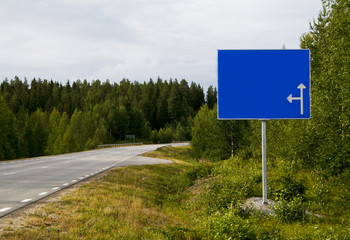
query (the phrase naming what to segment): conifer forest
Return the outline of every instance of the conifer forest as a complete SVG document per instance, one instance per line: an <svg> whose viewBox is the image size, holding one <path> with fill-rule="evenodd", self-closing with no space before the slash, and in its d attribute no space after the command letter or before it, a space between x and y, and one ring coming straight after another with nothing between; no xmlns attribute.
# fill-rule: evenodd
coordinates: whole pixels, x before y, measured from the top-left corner
<svg viewBox="0 0 350 240"><path fill-rule="evenodd" d="M0 159L8 159L65 153L91 149L100 144L105 144L125 142L125 135L135 135L138 141L158 143L191 140L191 129L193 122L193 118L202 105L206 103L211 109L216 102L216 89L210 86L206 94L201 86L193 82L189 84L186 80L176 80L163 81L159 77L155 83L152 79L147 83L132 82L126 79L112 85L108 80L104 82L97 80L91 82L77 80L71 83L62 84L57 82L39 79L29 81L15 77L10 80L6 79L1 83L0 100L0 108L1 114Z"/></svg>

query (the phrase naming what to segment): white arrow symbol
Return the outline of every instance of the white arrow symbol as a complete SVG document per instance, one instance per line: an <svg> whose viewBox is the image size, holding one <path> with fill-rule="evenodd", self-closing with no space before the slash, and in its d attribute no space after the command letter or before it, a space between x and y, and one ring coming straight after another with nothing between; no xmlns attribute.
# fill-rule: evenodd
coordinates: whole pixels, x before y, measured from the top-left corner
<svg viewBox="0 0 350 240"><path fill-rule="evenodd" d="M301 115L303 115L303 90L306 88L304 84L301 83L297 88L300 89L300 97L293 97L291 93L287 98L287 99L291 104L293 100L300 100L301 111Z"/></svg>

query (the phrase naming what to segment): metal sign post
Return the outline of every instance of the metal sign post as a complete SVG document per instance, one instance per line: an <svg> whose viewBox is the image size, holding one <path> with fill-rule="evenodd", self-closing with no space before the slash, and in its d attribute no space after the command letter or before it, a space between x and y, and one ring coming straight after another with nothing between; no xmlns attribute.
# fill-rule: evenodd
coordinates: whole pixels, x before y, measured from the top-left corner
<svg viewBox="0 0 350 240"><path fill-rule="evenodd" d="M262 179L263 197L263 204L268 204L267 197L267 161L266 142L266 120L262 120Z"/></svg>

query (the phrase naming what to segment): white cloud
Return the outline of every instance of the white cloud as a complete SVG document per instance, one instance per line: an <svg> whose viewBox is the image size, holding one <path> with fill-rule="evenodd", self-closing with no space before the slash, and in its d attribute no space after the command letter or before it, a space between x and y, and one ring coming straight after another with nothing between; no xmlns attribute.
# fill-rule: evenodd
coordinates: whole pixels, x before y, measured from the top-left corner
<svg viewBox="0 0 350 240"><path fill-rule="evenodd" d="M298 48L300 35L308 30L310 20L317 16L322 2L318 0L249 0L245 1L229 0L214 1L210 0L131 0L127 1L117 0L55 0L51 1L35 0L3 0L0 4L0 50L1 54L0 63L1 74L0 79L16 75L30 79L34 77L46 78L64 82L69 78L73 81L77 78L90 80L95 79L118 81L124 77L142 82L160 76L164 79L175 78L198 82L202 85L216 84L216 49L281 48L284 43L289 48Z"/></svg>

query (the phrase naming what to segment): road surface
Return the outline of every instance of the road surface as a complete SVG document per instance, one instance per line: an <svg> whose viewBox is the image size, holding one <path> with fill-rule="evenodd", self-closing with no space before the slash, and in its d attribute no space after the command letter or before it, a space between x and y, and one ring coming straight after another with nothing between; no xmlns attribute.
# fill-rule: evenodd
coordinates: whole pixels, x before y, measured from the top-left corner
<svg viewBox="0 0 350 240"><path fill-rule="evenodd" d="M82 152L51 156L40 157L13 161L0 162L0 218L5 215L62 189L114 167L130 165L139 165L165 163L169 163L172 161L137 156L143 153L154 150L164 145L147 145L100 149L96 150ZM171 145L185 145L180 143Z"/></svg>

